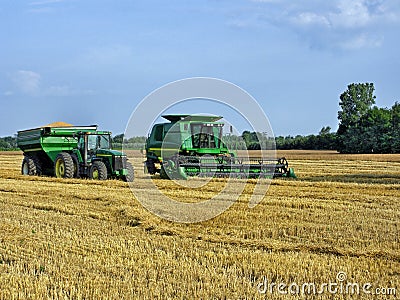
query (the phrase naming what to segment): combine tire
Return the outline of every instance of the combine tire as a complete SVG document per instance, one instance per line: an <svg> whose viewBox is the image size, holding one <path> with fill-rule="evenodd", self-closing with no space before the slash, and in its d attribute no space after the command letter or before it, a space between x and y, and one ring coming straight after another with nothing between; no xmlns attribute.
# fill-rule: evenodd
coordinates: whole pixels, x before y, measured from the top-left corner
<svg viewBox="0 0 400 300"><path fill-rule="evenodd" d="M148 159L147 161L146 159L145 165L146 163L145 167L147 168L147 172L151 175L153 175L157 172L154 161L150 159Z"/></svg>
<svg viewBox="0 0 400 300"><path fill-rule="evenodd" d="M73 159L72 159L70 154L65 152L62 152L57 155L54 165L55 175L58 178L72 178L74 174L74 164Z"/></svg>
<svg viewBox="0 0 400 300"><path fill-rule="evenodd" d="M94 161L92 165L89 172L89 177L90 179L105 180L107 179L107 168L105 164L101 161Z"/></svg>
<svg viewBox="0 0 400 300"><path fill-rule="evenodd" d="M169 159L167 163L163 163L160 170L160 178L163 179L178 179L187 180L187 175L184 168L182 167L178 167L175 161Z"/></svg>
<svg viewBox="0 0 400 300"><path fill-rule="evenodd" d="M165 169L164 165L161 165L160 174L160 178L163 179L170 179Z"/></svg>
<svg viewBox="0 0 400 300"><path fill-rule="evenodd" d="M129 162L126 163L126 168L128 172L128 174L123 177L124 181L129 182L133 182L134 178L134 169L131 163Z"/></svg>
<svg viewBox="0 0 400 300"><path fill-rule="evenodd" d="M33 158L29 156L25 156L22 163L21 172L22 175L41 175L41 166L38 159L37 158Z"/></svg>

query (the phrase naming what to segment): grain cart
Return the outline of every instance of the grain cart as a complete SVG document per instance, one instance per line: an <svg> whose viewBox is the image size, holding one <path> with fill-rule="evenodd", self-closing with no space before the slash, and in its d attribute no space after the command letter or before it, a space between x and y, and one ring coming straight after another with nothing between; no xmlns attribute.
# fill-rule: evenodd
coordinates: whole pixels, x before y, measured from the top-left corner
<svg viewBox="0 0 400 300"><path fill-rule="evenodd" d="M111 149L111 132L107 131L97 131L97 125L89 126L76 126L56 127L46 126L22 131L18 131L17 140L17 145L24 153L21 171L23 175L54 175L59 178L77 178L82 177L86 178L104 180L108 178L119 178L129 182L133 181L134 175L134 171L133 167L122 152Z"/></svg>
<svg viewBox="0 0 400 300"><path fill-rule="evenodd" d="M148 173L153 174L160 173L161 178L178 178L185 179L189 176L210 177L235 177L239 178L278 177L295 177L293 169L289 168L287 160L283 157L278 159L239 157L229 150L222 140L224 122L217 122L223 117L219 116L183 115L162 115L169 123L154 124L145 146L146 154L145 169Z"/></svg>

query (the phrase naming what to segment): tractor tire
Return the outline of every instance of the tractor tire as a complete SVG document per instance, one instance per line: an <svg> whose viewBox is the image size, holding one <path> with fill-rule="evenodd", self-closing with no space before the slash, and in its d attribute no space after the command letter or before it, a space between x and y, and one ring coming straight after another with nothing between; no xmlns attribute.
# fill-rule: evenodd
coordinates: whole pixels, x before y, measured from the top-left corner
<svg viewBox="0 0 400 300"><path fill-rule="evenodd" d="M41 170L41 166L39 161L36 157L26 156L25 156L22 163L21 170L21 174L24 175L30 175L28 176L37 175L41 175L42 171Z"/></svg>
<svg viewBox="0 0 400 300"><path fill-rule="evenodd" d="M79 162L78 158L76 154L71 154L71 157L73 161L73 168L74 166L73 173L73 178L80 178L79 166Z"/></svg>
<svg viewBox="0 0 400 300"><path fill-rule="evenodd" d="M123 177L124 181L129 182L133 182L134 178L134 169L131 163L129 162L126 163L126 168L128 172L128 174Z"/></svg>
<svg viewBox="0 0 400 300"><path fill-rule="evenodd" d="M89 175L89 177L90 179L105 180L107 179L107 168L105 164L101 161L95 161L90 168Z"/></svg>
<svg viewBox="0 0 400 300"><path fill-rule="evenodd" d="M66 152L62 152L57 155L54 165L54 172L56 177L59 178L72 178L74 174L74 163L72 158L70 154Z"/></svg>

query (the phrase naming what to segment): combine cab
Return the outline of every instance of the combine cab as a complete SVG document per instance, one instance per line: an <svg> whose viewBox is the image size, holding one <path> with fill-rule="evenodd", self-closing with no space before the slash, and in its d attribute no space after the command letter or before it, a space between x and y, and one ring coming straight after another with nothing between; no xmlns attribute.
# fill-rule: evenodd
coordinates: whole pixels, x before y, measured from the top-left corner
<svg viewBox="0 0 400 300"><path fill-rule="evenodd" d="M103 180L109 178L118 178L128 181L133 181L134 175L134 169L130 162L128 162L125 154L111 149L111 133L107 131L97 131L97 125L90 126L70 126L56 127L46 126L22 131L18 131L17 140L17 145L24 153L21 171L23 175L54 175L59 178L76 178L83 177Z"/></svg>
<svg viewBox="0 0 400 300"><path fill-rule="evenodd" d="M223 117L217 116L183 115L165 115L162 117L171 122L154 125L146 143L146 158L145 167L148 173L153 174L160 173L161 178L178 178L185 179L189 176L210 177L222 177L255 178L264 177L268 178L277 177L295 177L293 169L289 168L286 158L273 159L261 158L238 157L228 149L222 140L223 130L224 123L218 121Z"/></svg>

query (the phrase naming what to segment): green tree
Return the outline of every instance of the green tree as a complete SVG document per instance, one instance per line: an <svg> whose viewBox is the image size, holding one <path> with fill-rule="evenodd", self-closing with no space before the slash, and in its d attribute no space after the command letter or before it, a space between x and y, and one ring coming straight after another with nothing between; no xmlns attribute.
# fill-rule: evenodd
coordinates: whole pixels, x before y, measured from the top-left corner
<svg viewBox="0 0 400 300"><path fill-rule="evenodd" d="M113 143L115 143L122 144L124 139L124 135L123 133L121 134L115 135L112 139Z"/></svg>
<svg viewBox="0 0 400 300"><path fill-rule="evenodd" d="M374 93L375 88L373 83L353 83L347 86L347 90L340 95L340 100L339 104L342 110L338 112L339 125L338 134L343 134L350 128L357 125L360 120L368 111L375 102L376 97Z"/></svg>
<svg viewBox="0 0 400 300"><path fill-rule="evenodd" d="M339 104L342 109L338 112L339 126L337 133L338 137L338 150L345 153L356 152L360 152L359 144L360 142L360 121L370 110L375 101L376 97L374 94L375 89L373 83L353 83L347 86L347 90L340 95L340 100Z"/></svg>
<svg viewBox="0 0 400 300"><path fill-rule="evenodd" d="M251 139L251 135L250 131L243 131L242 135L241 136L244 141L246 145L247 150L248 149L252 142Z"/></svg>
<svg viewBox="0 0 400 300"><path fill-rule="evenodd" d="M329 126L325 126L327 127L322 127L321 131L320 129L319 135L326 135L330 133L331 129L331 127Z"/></svg>
<svg viewBox="0 0 400 300"><path fill-rule="evenodd" d="M396 153L400 153L400 103L396 102L395 103L391 109L391 127L392 147L392 152Z"/></svg>
<svg viewBox="0 0 400 300"><path fill-rule="evenodd" d="M16 149L17 147L16 136L7 136L5 137L1 137L0 140L0 149L4 149L9 150Z"/></svg>
<svg viewBox="0 0 400 300"><path fill-rule="evenodd" d="M0 149L8 149L10 146L8 142L7 142L2 138L0 138Z"/></svg>
<svg viewBox="0 0 400 300"><path fill-rule="evenodd" d="M391 152L392 148L391 123L391 110L384 108L379 108L375 106L366 113L361 119L359 123L359 129L356 134L357 140L356 144L358 152L367 153L371 153L375 152L380 153L387 153Z"/></svg>

